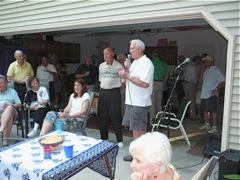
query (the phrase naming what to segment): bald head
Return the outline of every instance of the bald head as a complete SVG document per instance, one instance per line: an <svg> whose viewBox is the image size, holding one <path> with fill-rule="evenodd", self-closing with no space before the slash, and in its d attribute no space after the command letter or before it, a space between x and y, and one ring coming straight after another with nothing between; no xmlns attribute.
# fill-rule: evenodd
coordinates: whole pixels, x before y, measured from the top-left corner
<svg viewBox="0 0 240 180"><path fill-rule="evenodd" d="M113 48L108 47L103 50L104 60L105 60L107 64L111 64L113 61L114 57L114 53L112 49Z"/></svg>

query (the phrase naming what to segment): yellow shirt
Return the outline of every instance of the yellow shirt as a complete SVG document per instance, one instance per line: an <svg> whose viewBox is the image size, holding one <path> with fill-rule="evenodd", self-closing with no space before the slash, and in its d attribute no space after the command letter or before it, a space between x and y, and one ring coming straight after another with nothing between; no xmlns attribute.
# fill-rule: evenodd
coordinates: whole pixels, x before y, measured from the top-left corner
<svg viewBox="0 0 240 180"><path fill-rule="evenodd" d="M20 81L24 80L27 76L34 76L34 72L31 65L28 62L24 61L24 65L22 66L19 65L17 61L17 60L13 62L9 65L9 67L7 72L7 76L11 76L14 79Z"/></svg>

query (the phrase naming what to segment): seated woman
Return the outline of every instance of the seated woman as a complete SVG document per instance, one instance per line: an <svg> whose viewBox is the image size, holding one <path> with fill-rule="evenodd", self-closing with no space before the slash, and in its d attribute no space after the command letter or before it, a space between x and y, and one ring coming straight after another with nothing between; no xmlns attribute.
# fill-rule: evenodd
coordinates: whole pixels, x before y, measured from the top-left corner
<svg viewBox="0 0 240 180"><path fill-rule="evenodd" d="M32 89L28 91L25 97L23 105L27 108L30 108L30 117L33 118L34 122L34 126L33 130L29 133L26 135L29 137L34 137L38 135L38 128L42 129L41 128L43 123L43 120L48 111L50 110L49 105L49 97L47 89L44 87L39 86L39 79L35 77L29 77L28 82L28 86Z"/></svg>
<svg viewBox="0 0 240 180"><path fill-rule="evenodd" d="M81 79L76 79L74 82L74 93L70 95L70 98L68 104L65 108L63 112L63 113L56 112L52 111L48 112L44 120L44 121L40 134L41 135L48 133L51 129L56 119L58 119L62 121L65 121L70 118L77 118L85 115L87 112L89 105L90 101L90 97L88 93L87 92L87 88L84 81Z"/></svg>
<svg viewBox="0 0 240 180"><path fill-rule="evenodd" d="M133 158L133 160L130 166L133 172L130 177L130 180L163 180L161 179L168 180L181 180L181 176L175 171L174 167L170 164L172 153L171 145L168 138L164 134L157 132L147 133L132 142L129 147L129 151Z"/></svg>

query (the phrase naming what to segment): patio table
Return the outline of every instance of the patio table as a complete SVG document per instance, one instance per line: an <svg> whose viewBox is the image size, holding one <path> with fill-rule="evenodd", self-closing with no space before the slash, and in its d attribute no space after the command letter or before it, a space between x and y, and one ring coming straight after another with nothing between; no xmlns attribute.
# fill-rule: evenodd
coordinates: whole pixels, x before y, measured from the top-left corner
<svg viewBox="0 0 240 180"><path fill-rule="evenodd" d="M65 136L64 142L74 142L74 152L73 157L69 159L65 157L63 147L51 153L52 158L48 160L44 159L43 147L38 143L38 139L44 136L31 139L26 139L26 140L8 147L9 148L2 149L0 153L0 175L2 180L6 179L7 180L23 179L24 180L35 180L39 179L46 180L55 179L53 180L62 179L67 179L83 169L87 167L103 175L112 179L114 178L116 163L116 156L118 152L118 148L117 144L112 143L68 132L64 132L60 134ZM55 131L46 135L53 135L57 134Z"/></svg>

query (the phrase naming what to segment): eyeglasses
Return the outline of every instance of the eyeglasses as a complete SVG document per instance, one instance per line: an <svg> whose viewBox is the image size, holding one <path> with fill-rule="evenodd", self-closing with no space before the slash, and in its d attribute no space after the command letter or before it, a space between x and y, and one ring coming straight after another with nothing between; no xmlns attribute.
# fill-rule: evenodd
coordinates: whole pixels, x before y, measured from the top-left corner
<svg viewBox="0 0 240 180"><path fill-rule="evenodd" d="M7 81L7 77L5 75L1 75L0 73L0 78L5 79L3 80Z"/></svg>

